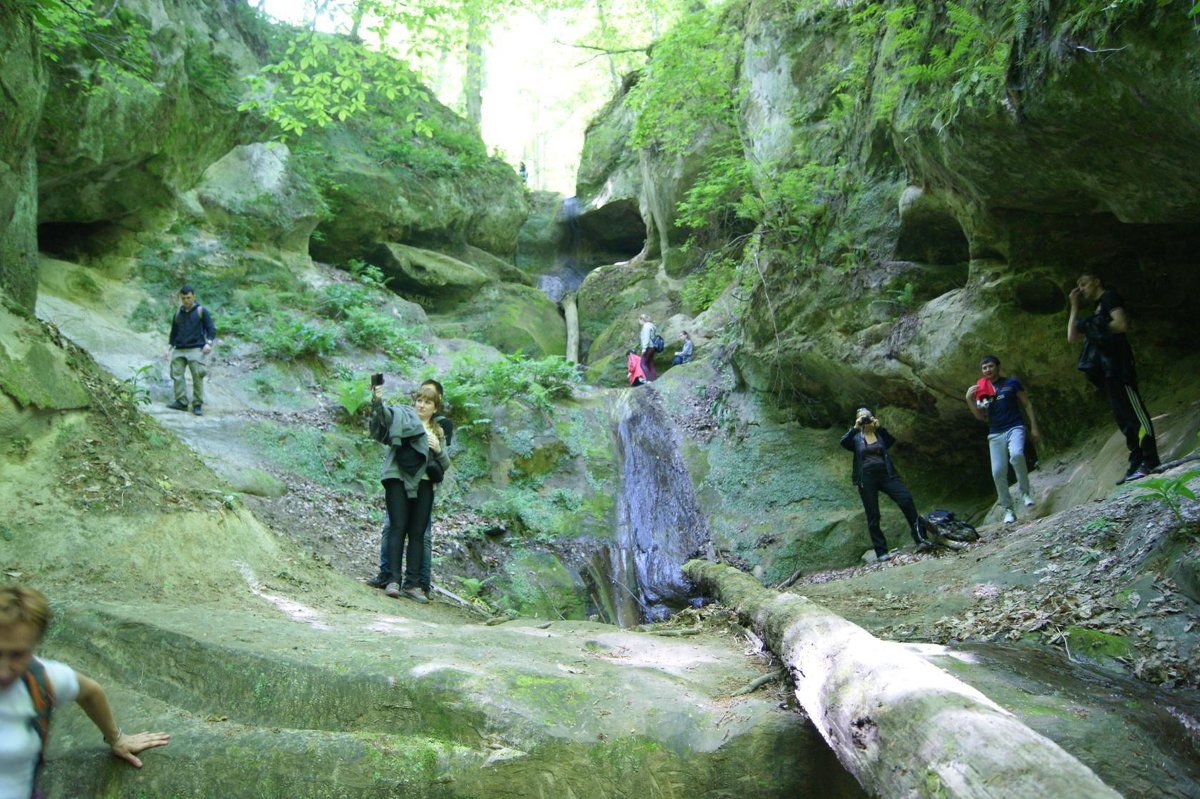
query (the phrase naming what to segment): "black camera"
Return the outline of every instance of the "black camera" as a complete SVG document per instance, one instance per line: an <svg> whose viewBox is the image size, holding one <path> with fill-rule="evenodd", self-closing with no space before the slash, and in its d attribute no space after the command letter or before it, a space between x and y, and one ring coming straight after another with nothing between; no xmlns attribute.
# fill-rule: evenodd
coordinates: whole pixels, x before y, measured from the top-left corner
<svg viewBox="0 0 1200 799"><path fill-rule="evenodd" d="M870 416L864 415L857 420L857 426L861 427L864 426L872 421L872 417Z"/></svg>
<svg viewBox="0 0 1200 799"><path fill-rule="evenodd" d="M371 387L382 386L384 383L384 377L383 373L376 373L371 375L371 379L370 383Z"/></svg>

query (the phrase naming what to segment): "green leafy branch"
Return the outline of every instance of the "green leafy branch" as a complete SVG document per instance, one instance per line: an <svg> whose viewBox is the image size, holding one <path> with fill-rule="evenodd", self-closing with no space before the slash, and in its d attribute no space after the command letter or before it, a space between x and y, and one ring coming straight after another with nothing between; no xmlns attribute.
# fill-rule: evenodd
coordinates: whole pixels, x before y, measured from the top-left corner
<svg viewBox="0 0 1200 799"><path fill-rule="evenodd" d="M312 33L289 42L278 59L247 79L250 96L238 106L241 111L258 111L288 135L298 136L310 128L323 128L337 121L344 121L384 101L393 102L402 96L421 103L428 100L428 93L405 63L386 54L372 51L349 39ZM419 136L432 136L432 129L414 105L404 120Z"/></svg>
<svg viewBox="0 0 1200 799"><path fill-rule="evenodd" d="M55 63L78 59L89 63L90 70L86 76L71 79L73 89L91 94L107 87L120 93L129 93L132 84L143 90L157 91L151 81L154 65L148 29L131 14L114 2L101 12L94 10L91 0L28 0L27 4L39 37L45 57Z"/></svg>

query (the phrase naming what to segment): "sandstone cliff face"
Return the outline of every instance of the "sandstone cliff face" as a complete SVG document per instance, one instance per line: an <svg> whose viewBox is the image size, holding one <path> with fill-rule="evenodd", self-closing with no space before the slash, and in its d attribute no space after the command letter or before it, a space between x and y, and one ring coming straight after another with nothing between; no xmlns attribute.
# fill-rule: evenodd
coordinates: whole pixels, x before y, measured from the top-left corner
<svg viewBox="0 0 1200 799"><path fill-rule="evenodd" d="M248 117L235 110L241 93L237 78L258 66L251 39L230 4L178 4L152 0L131 0L122 4L119 13L146 29L154 58L145 82L102 77L92 55L74 54L51 66L50 91L38 129L39 187L39 219L44 222L87 223L116 220L172 206L175 194L193 187L205 169L250 134Z"/></svg>
<svg viewBox="0 0 1200 799"><path fill-rule="evenodd" d="M703 433L687 449L690 473L707 505L717 548L768 581L862 552L864 523L837 440L858 406L869 405L901 441L898 464L921 505L985 509L994 500L982 427L965 409L964 390L977 379L980 356L995 353L1030 393L1042 431L1039 513L1105 495L1125 464L1106 401L1075 369L1080 346L1066 342L1067 294L1081 270L1100 271L1123 296L1136 322L1131 336L1142 385L1167 458L1195 447L1188 408L1196 395L1198 358L1191 333L1200 310L1199 188L1190 178L1200 126L1200 56L1191 22L1178 6L1141 10L1114 23L1102 41L1081 26L1066 34L1087 4L1071 3L1031 23L1010 66L995 73L993 89L905 71L899 43L909 29L931 30L923 42L950 52L956 29L942 11L923 3L909 17L885 17L900 4L857 5L750 0L724 18L738 24L743 45L736 81L743 152L756 194L791 209L790 215L765 216L748 240L721 299L699 316L682 315L689 283L703 277L695 247L679 258L674 204L696 183L699 169L680 169L655 152L637 152L642 184L630 183L633 151L587 162L608 164L612 174L581 172L581 186L634 185L647 233L643 259L594 271L578 294L589 379L616 384L624 376L618 362L641 309L698 339L696 365L668 370L657 388L685 429ZM634 127L623 107L613 104L590 129L602 150ZM988 4L975 23L1004 42L1009 4ZM697 136L687 155L703 165L706 134ZM904 528L884 510L889 541ZM877 17L855 17L872 7Z"/></svg>
<svg viewBox="0 0 1200 799"><path fill-rule="evenodd" d="M777 397L807 424L839 426L858 403L884 408L922 455L951 470L965 457L943 441L978 435L962 401L982 353L996 352L1038 399L1050 448L1067 445L1089 424L1108 423L1104 406L1074 369L1077 347L1065 341L1067 294L1081 268L1103 271L1138 318L1133 340L1151 396L1174 397L1184 392L1195 359L1179 334L1197 315L1200 190L1191 176L1200 124L1200 58L1191 21L1177 6L1146 9L1114 23L1101 48L1085 29L1063 33L1086 9L1078 2L1030 23L992 90L940 76L909 79L897 43L907 29L933 30L928 41L949 49L963 25L922 4L907 18L880 17L866 25L838 6L753 0L728 20L741 20L744 49L738 75L742 139L759 188L791 184L803 191L802 236L786 243L762 227L733 363L745 386ZM695 171L659 166L644 172L640 207L650 231L671 229L671 206L695 180ZM974 23L1004 42L1009 4L989 4ZM652 234L647 248L670 253L673 241ZM610 159L618 175L628 173L628 157ZM607 122L592 127L602 132L619 118L611 108Z"/></svg>
<svg viewBox="0 0 1200 799"><path fill-rule="evenodd" d="M622 253L627 256L638 252L647 240L646 214L643 177L638 153L628 145L634 116L624 103L629 86L639 77L635 73L627 78L621 90L592 121L586 132L577 175L576 190L579 229L588 248L595 251Z"/></svg>
<svg viewBox="0 0 1200 799"><path fill-rule="evenodd" d="M24 14L6 5L0 8L0 62L4 65L0 80L0 221L0 286L22 307L32 310L36 292L37 245L36 230L36 154L32 145L46 90L46 80L31 20Z"/></svg>

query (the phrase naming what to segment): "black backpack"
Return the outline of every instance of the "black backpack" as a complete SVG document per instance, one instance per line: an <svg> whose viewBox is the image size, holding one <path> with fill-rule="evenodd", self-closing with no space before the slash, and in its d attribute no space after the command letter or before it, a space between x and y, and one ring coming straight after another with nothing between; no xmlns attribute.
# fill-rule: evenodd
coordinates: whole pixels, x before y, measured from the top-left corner
<svg viewBox="0 0 1200 799"><path fill-rule="evenodd" d="M651 345L655 350L657 352L662 352L665 348L665 342L661 335L656 333L651 339Z"/></svg>
<svg viewBox="0 0 1200 799"><path fill-rule="evenodd" d="M936 509L919 518L919 526L923 535L935 543L946 544L951 542L960 544L977 541L979 537L977 530L967 522L956 518L952 511Z"/></svg>

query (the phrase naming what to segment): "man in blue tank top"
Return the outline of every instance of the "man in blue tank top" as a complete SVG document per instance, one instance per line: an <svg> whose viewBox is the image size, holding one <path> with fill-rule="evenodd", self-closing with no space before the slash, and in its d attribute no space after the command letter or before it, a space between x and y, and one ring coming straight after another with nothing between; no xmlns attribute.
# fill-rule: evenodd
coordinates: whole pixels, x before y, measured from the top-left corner
<svg viewBox="0 0 1200 799"><path fill-rule="evenodd" d="M1024 452L1026 431L1022 409L1029 422L1029 438L1036 444L1041 438L1032 405L1021 383L1014 377L1001 377L999 359L993 355L986 355L980 360L981 379L966 391L967 407L975 417L989 425L988 439L992 474L999 502L1004 509L1003 521L1007 524L1015 522L1014 504L1009 489L1007 467L1011 464L1016 474L1024 506L1029 507L1034 504Z"/></svg>

